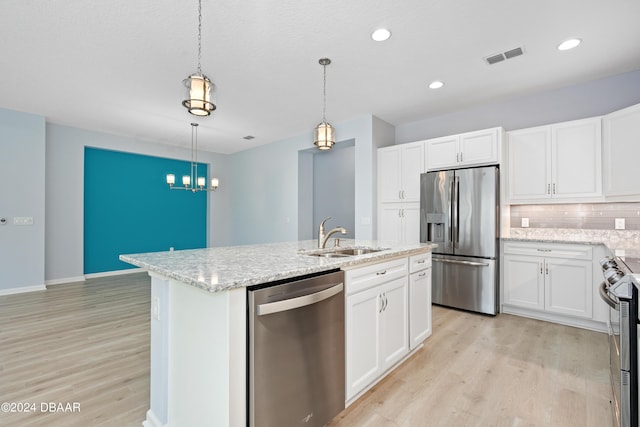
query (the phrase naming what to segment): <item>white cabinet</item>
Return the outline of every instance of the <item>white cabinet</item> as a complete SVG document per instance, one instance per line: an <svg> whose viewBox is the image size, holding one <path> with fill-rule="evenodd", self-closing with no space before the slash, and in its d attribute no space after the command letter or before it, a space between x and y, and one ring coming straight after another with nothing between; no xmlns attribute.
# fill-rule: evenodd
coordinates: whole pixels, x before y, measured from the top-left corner
<svg viewBox="0 0 640 427"><path fill-rule="evenodd" d="M390 242L407 243L419 243L420 181L420 175L424 170L424 145L421 141L414 143L382 148L378 150L378 214L377 239Z"/></svg>
<svg viewBox="0 0 640 427"><path fill-rule="evenodd" d="M409 243L418 243L420 240L420 203L386 203L380 204L379 211L379 218L378 233L377 240L388 242Z"/></svg>
<svg viewBox="0 0 640 427"><path fill-rule="evenodd" d="M502 128L493 128L483 130L432 139L425 141L425 162L427 170L434 170L484 164L495 164L500 162L500 150L502 135Z"/></svg>
<svg viewBox="0 0 640 427"><path fill-rule="evenodd" d="M424 146L423 142L414 142L416 143L405 144L378 149L378 189L379 201L383 203L396 202L420 202L420 174L424 172Z"/></svg>
<svg viewBox="0 0 640 427"><path fill-rule="evenodd" d="M408 333L408 259L404 258L345 271L346 309L346 399L350 400L372 383L405 356L409 352Z"/></svg>
<svg viewBox="0 0 640 427"><path fill-rule="evenodd" d="M617 201L640 201L640 189L636 172L637 167L640 156L640 103L603 117L603 158L604 192L606 200Z"/></svg>
<svg viewBox="0 0 640 427"><path fill-rule="evenodd" d="M409 346L411 351L418 346L427 338L432 335L432 329L431 292L432 287L431 262L431 253L427 253L410 257L409 263L410 267L409 286Z"/></svg>
<svg viewBox="0 0 640 427"><path fill-rule="evenodd" d="M605 303L594 299L594 290L597 286L593 276L593 248L588 245L582 245L518 242L506 242L503 246L503 312L525 315L551 321L602 330L602 325L581 321L577 319L601 322L600 309L594 310L594 305Z"/></svg>
<svg viewBox="0 0 640 427"><path fill-rule="evenodd" d="M545 126L508 132L508 197L511 202L531 202L535 203L572 201L577 199L581 201L602 201L601 132L601 118L591 118Z"/></svg>

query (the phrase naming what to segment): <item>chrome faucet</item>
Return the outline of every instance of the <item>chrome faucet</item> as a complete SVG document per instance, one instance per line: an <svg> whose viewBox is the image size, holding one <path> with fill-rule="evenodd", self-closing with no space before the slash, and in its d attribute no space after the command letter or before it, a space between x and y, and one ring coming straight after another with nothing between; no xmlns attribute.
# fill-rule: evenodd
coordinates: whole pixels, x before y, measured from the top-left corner
<svg viewBox="0 0 640 427"><path fill-rule="evenodd" d="M325 229L324 225L327 220L331 219L331 217L326 217L321 223L319 227L318 234L318 248L324 249L327 241L332 234L339 232L344 235L347 234L347 230L342 227L337 227L332 229L325 234Z"/></svg>

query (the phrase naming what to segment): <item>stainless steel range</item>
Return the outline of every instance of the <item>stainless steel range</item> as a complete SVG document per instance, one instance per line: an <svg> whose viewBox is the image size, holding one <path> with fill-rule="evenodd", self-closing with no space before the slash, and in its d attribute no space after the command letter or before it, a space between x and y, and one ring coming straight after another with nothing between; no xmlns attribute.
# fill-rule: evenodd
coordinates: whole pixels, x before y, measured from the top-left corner
<svg viewBox="0 0 640 427"><path fill-rule="evenodd" d="M609 331L610 371L613 394L612 406L614 425L624 427L637 427L639 402L638 387L638 333L639 313L638 288L640 284L640 275L634 275L622 260L606 257L600 260L605 279L600 286L600 297L610 306Z"/></svg>

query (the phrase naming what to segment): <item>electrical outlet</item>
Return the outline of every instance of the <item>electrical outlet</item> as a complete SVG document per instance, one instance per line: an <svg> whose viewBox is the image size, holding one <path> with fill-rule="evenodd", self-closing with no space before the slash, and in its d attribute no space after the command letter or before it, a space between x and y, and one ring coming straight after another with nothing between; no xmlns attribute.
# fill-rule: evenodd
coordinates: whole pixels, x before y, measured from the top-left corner
<svg viewBox="0 0 640 427"><path fill-rule="evenodd" d="M530 227L529 226L529 218L524 217L522 218L521 219L521 227L526 228Z"/></svg>
<svg viewBox="0 0 640 427"><path fill-rule="evenodd" d="M615 218L615 229L618 230L624 230L625 228L625 218Z"/></svg>

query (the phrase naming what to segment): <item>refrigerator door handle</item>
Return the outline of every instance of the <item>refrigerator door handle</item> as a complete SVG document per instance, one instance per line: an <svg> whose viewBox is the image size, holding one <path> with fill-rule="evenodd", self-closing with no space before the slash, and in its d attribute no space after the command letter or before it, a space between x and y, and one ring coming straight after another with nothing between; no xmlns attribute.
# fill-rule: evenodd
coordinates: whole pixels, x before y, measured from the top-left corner
<svg viewBox="0 0 640 427"><path fill-rule="evenodd" d="M454 248L459 248L459 239L460 235L459 224L460 226L459 219L459 206L460 200L459 202L460 186L459 177L455 175L454 182L454 194L452 204L453 202L453 209L455 217L456 218L452 218L453 222L454 231L452 234L455 238L454 244Z"/></svg>
<svg viewBox="0 0 640 427"><path fill-rule="evenodd" d="M449 242L453 243L454 239L454 224L453 220L454 212L454 179L451 179L449 186L449 202L450 200L449 207L448 217L449 227Z"/></svg>
<svg viewBox="0 0 640 427"><path fill-rule="evenodd" d="M434 262L438 262L456 264L466 265L473 266L479 266L486 267L490 265L489 263L485 263L468 261L455 260L447 259L433 258L432 261Z"/></svg>

